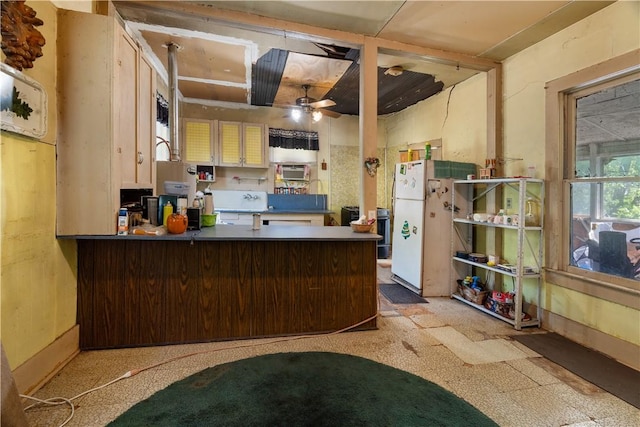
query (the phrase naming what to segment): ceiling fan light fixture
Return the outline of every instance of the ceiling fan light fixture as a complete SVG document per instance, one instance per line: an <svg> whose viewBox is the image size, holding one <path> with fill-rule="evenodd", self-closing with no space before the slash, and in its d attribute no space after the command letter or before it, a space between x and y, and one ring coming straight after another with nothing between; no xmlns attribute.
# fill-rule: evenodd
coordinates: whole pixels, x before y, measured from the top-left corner
<svg viewBox="0 0 640 427"><path fill-rule="evenodd" d="M291 116L295 122L299 121L300 118L302 114L301 110L297 109L293 109L291 112Z"/></svg>
<svg viewBox="0 0 640 427"><path fill-rule="evenodd" d="M317 110L312 112L312 117L314 122L318 122L322 119L323 115L321 111L317 111Z"/></svg>

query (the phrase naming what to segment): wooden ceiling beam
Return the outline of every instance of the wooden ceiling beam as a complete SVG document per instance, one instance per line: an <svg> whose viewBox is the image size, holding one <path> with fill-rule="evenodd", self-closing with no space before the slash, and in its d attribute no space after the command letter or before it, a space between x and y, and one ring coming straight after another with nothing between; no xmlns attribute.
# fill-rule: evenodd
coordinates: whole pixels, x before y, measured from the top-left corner
<svg viewBox="0 0 640 427"><path fill-rule="evenodd" d="M361 49L365 42L365 38L373 40L378 49L401 52L417 56L424 60L481 71L488 71L496 67L500 63L490 59L481 58L461 53L410 44L338 30L334 30L242 12L202 6L193 3L140 0L132 1L114 1L118 8L125 8L143 10L161 10L165 13L173 13L222 25L231 26L249 30L322 43L337 43L347 47Z"/></svg>
<svg viewBox="0 0 640 427"><path fill-rule="evenodd" d="M373 39L377 46L379 51L386 53L401 52L408 53L416 56L423 60L429 61L441 64L457 66L469 69L486 72L500 66L500 62L493 60L455 52L415 45L374 37Z"/></svg>
<svg viewBox="0 0 640 427"><path fill-rule="evenodd" d="M147 10L153 9L171 13L176 13L186 15L222 25L231 26L254 31L274 34L303 39L322 43L339 41L352 47L360 47L364 42L364 36L359 34L336 30L325 29L308 25L266 17L248 13L203 6L191 3L179 2L149 1L147 0L135 1L113 1L117 8L125 8Z"/></svg>

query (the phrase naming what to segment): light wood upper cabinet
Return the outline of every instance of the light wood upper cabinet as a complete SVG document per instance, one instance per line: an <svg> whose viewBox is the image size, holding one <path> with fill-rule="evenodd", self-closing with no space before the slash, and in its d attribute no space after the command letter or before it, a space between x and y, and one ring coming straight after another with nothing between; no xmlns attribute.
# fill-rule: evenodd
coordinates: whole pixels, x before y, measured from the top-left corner
<svg viewBox="0 0 640 427"><path fill-rule="evenodd" d="M266 136L268 134L266 125L261 124L221 121L219 124L218 147L219 151L219 158L218 165L223 166L248 167L264 168L268 167L267 141Z"/></svg>
<svg viewBox="0 0 640 427"><path fill-rule="evenodd" d="M183 141L182 158L184 162L205 165L214 165L216 158L215 145L217 129L217 121L213 120L183 119Z"/></svg>
<svg viewBox="0 0 640 427"><path fill-rule="evenodd" d="M57 235L115 235L117 214L120 203L120 188L153 188L155 168L153 157L155 150L155 71L143 57L138 47L114 18L62 9L58 11L58 93L59 107L57 153Z"/></svg>
<svg viewBox="0 0 640 427"><path fill-rule="evenodd" d="M140 52L138 66L138 129L138 143L135 155L136 175L136 183L139 187L148 188L154 188L156 179L155 174L156 170L155 166L156 140L156 121L157 117L156 110L156 72L147 58Z"/></svg>
<svg viewBox="0 0 640 427"><path fill-rule="evenodd" d="M115 123L117 138L122 148L121 157L122 161L121 180L123 188L152 188L155 184L154 168L155 152L155 128L156 114L155 91L155 71L134 42L124 31L118 31L118 56L115 69L115 87L114 96L118 110Z"/></svg>
<svg viewBox="0 0 640 427"><path fill-rule="evenodd" d="M137 130L137 98L136 94L137 84L135 77L138 73L138 49L134 42L123 34L116 34L117 54L114 70L114 89L113 97L115 110L114 133L115 139L121 148L120 156L122 160L121 171L121 183L136 184L136 168Z"/></svg>

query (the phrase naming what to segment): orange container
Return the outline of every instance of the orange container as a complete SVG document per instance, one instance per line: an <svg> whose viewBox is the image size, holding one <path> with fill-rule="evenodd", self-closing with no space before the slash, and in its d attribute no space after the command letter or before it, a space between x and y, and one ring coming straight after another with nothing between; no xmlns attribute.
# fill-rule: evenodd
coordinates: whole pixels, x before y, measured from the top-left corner
<svg viewBox="0 0 640 427"><path fill-rule="evenodd" d="M173 213L167 218L167 222L166 226L169 233L174 234L180 234L185 232L187 228L188 221L187 216L177 213Z"/></svg>

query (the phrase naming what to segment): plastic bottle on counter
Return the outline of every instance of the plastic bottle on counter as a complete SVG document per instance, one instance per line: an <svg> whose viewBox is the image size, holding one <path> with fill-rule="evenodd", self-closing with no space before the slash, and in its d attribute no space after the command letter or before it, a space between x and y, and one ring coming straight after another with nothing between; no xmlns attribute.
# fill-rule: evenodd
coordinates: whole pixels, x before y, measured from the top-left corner
<svg viewBox="0 0 640 427"><path fill-rule="evenodd" d="M119 210L117 225L117 235L128 235L129 225L129 214L127 208L121 207Z"/></svg>
<svg viewBox="0 0 640 427"><path fill-rule="evenodd" d="M183 196L177 198L177 209L176 213L183 214L181 215L186 215L187 213L187 197L181 197Z"/></svg>
<svg viewBox="0 0 640 427"><path fill-rule="evenodd" d="M168 217L172 215L173 213L173 206L169 200L163 208L163 225L166 226Z"/></svg>

